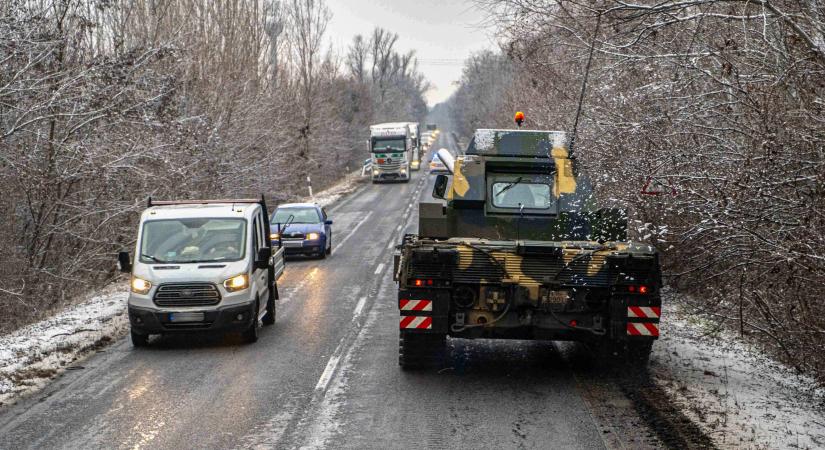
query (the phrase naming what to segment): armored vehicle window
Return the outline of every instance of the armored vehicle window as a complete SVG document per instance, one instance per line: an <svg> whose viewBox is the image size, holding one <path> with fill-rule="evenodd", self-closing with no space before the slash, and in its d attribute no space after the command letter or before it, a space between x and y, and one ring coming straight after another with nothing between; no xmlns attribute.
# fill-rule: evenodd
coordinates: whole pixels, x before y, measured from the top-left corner
<svg viewBox="0 0 825 450"><path fill-rule="evenodd" d="M550 186L547 184L539 183L523 182L519 180L509 182L495 182L492 189L493 193L492 203L496 208L519 208L522 206L527 209L548 209L552 207Z"/></svg>

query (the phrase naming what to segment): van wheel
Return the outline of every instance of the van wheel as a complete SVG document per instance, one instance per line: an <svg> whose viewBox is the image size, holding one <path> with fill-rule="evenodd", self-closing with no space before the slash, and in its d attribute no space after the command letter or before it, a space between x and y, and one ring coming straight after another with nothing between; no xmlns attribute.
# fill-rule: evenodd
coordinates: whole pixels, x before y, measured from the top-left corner
<svg viewBox="0 0 825 450"><path fill-rule="evenodd" d="M149 335L141 334L134 332L136 331L131 331L131 340L134 347L147 347L148 343Z"/></svg>
<svg viewBox="0 0 825 450"><path fill-rule="evenodd" d="M253 343L257 342L259 335L260 320L258 319L259 303L260 302L256 301L254 310L253 315L253 319L252 323L248 329L243 332L243 340L248 343Z"/></svg>
<svg viewBox="0 0 825 450"><path fill-rule="evenodd" d="M267 302L266 310L266 314L262 321L264 325L274 325L276 320L276 310L275 299L276 295L274 290L276 287L271 290L270 291Z"/></svg>

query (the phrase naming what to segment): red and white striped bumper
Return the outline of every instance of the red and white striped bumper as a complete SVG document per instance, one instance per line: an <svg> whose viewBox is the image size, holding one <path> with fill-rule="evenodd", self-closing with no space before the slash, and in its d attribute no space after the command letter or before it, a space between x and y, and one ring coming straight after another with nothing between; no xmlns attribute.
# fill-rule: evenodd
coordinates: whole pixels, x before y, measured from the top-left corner
<svg viewBox="0 0 825 450"><path fill-rule="evenodd" d="M627 327L627 335L632 336L657 337L660 335L658 323L661 315L661 307L649 306L628 306L627 311L627 316L628 320Z"/></svg>
<svg viewBox="0 0 825 450"><path fill-rule="evenodd" d="M642 336L659 337L659 325L656 323L647 322L637 323L628 322L627 327L627 334L631 336Z"/></svg>
<svg viewBox="0 0 825 450"><path fill-rule="evenodd" d="M400 319L400 329L409 329L428 330L432 329L432 317L416 316L401 316Z"/></svg>
<svg viewBox="0 0 825 450"><path fill-rule="evenodd" d="M659 319L661 314L661 307L655 307L633 306L628 306L627 317L630 318L640 318Z"/></svg>
<svg viewBox="0 0 825 450"><path fill-rule="evenodd" d="M401 299L399 302L399 309L402 311L432 311L433 307L433 302L429 300L414 300Z"/></svg>

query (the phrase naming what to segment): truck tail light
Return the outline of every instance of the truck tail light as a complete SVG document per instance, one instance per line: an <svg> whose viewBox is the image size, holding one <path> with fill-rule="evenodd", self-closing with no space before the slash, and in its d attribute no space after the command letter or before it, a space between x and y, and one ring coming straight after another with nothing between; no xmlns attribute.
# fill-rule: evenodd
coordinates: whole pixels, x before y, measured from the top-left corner
<svg viewBox="0 0 825 450"><path fill-rule="evenodd" d="M644 285L628 285L626 288L629 293L637 294L641 294L643 295L648 294L652 292L652 288L650 286Z"/></svg>

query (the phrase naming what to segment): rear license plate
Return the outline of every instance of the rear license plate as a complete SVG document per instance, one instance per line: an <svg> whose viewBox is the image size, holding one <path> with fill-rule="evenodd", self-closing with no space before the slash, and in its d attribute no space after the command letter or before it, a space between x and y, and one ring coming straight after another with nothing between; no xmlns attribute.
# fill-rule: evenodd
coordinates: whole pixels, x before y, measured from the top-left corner
<svg viewBox="0 0 825 450"><path fill-rule="evenodd" d="M571 296L571 291L549 291L547 294L547 302L551 304L566 304L570 300Z"/></svg>
<svg viewBox="0 0 825 450"><path fill-rule="evenodd" d="M177 323L186 322L200 322L204 321L204 312L178 312L176 313L170 313L168 319L169 317L169 322Z"/></svg>

